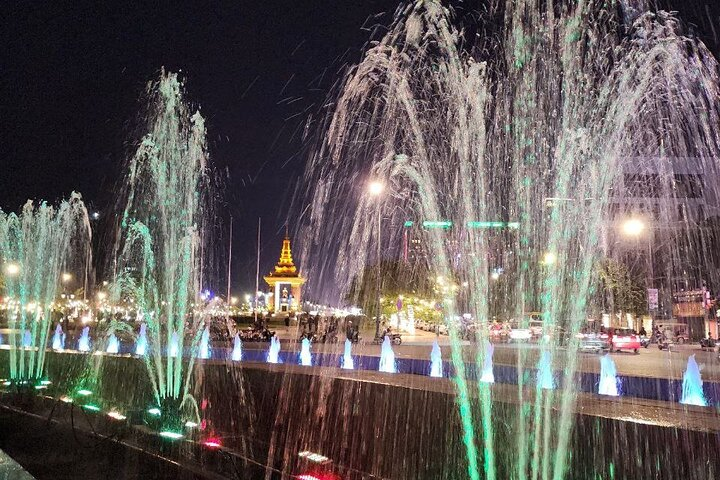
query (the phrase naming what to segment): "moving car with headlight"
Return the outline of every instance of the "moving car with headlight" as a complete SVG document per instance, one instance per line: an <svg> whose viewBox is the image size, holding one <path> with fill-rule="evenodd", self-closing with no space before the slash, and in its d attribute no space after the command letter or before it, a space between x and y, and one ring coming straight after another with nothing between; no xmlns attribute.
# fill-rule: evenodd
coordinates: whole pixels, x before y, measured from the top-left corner
<svg viewBox="0 0 720 480"><path fill-rule="evenodd" d="M610 346L609 349L610 352L628 351L632 351L638 355L641 344L640 338L635 331L635 330L627 328L615 328L613 329L609 329L607 335Z"/></svg>

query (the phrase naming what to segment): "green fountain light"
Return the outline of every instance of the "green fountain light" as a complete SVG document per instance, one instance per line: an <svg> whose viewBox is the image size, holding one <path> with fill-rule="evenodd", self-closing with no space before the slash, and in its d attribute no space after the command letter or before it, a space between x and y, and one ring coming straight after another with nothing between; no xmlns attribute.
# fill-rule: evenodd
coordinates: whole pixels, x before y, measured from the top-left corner
<svg viewBox="0 0 720 480"><path fill-rule="evenodd" d="M183 438L183 434L171 431L160 431L159 435L165 438L173 440L177 440Z"/></svg>

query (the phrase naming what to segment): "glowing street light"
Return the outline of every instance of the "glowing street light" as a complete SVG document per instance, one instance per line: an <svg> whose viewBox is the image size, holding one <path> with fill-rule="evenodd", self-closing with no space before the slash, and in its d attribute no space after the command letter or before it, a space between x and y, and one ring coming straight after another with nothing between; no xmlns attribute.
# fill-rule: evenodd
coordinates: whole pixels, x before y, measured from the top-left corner
<svg viewBox="0 0 720 480"><path fill-rule="evenodd" d="M9 276L15 276L19 274L20 270L20 265L16 263L12 262L11 263L7 263L5 266L5 273Z"/></svg>
<svg viewBox="0 0 720 480"><path fill-rule="evenodd" d="M384 190L384 186L381 182L375 181L374 181L369 184L368 189L369 193L373 196L377 196L381 195Z"/></svg>
<svg viewBox="0 0 720 480"><path fill-rule="evenodd" d="M103 301L107 298L107 293L102 291L101 291L97 293L97 296L98 300Z"/></svg>
<svg viewBox="0 0 720 480"><path fill-rule="evenodd" d="M635 218L631 218L624 221L622 225L622 233L626 235L626 236L635 237L639 236L645 229L645 225L643 221L639 219Z"/></svg>
<svg viewBox="0 0 720 480"><path fill-rule="evenodd" d="M66 273L62 273L62 281L63 283L67 283L71 281L72 279L72 274L70 273L64 272Z"/></svg>
<svg viewBox="0 0 720 480"><path fill-rule="evenodd" d="M546 252L543 257L542 262L545 265L552 265L556 263L557 259L557 257L555 253L551 252Z"/></svg>

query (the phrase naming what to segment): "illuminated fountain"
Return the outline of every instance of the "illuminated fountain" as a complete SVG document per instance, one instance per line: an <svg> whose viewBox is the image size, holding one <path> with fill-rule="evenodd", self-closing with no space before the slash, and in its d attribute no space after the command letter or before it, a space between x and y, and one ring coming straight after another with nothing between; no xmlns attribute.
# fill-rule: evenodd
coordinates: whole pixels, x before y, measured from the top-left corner
<svg viewBox="0 0 720 480"><path fill-rule="evenodd" d="M239 334L236 334L233 341L233 348L231 358L234 361L242 361L242 342L240 338Z"/></svg>
<svg viewBox="0 0 720 480"><path fill-rule="evenodd" d="M5 310L8 330L7 340L9 347L9 373L11 381L36 383L42 379L45 373L46 349L51 334L52 310L63 275L70 269L83 267L89 256L90 229L87 212L79 194L73 193L69 199L54 207L43 202L39 203L27 202L19 213L6 213L0 210L0 266L3 280L0 284L0 295L7 301L12 300L12 307Z"/></svg>
<svg viewBox="0 0 720 480"><path fill-rule="evenodd" d="M381 346L381 355L379 363L379 371L389 373L396 373L397 369L395 359L395 355L393 350L391 344L389 336L385 336Z"/></svg>
<svg viewBox="0 0 720 480"><path fill-rule="evenodd" d="M551 353L547 350L543 350L541 353L537 369L536 378L536 384L539 389L551 390L555 388L555 383L551 361Z"/></svg>
<svg viewBox="0 0 720 480"><path fill-rule="evenodd" d="M683 36L681 23L668 12L639 13L649 9L647 2L556 2L551 6L539 0L499 1L466 30L463 16L440 2L414 2L399 9L392 25L371 42L362 60L350 70L327 105L333 106L322 126L306 170L307 204L314 206L306 229L311 239L308 256L314 270L333 274L325 280L316 275L312 282L337 283L340 293L373 306L378 282L365 282L372 288L355 288L402 244L406 252L408 233L421 239L432 277L452 279L442 293L442 315L451 322L466 313L483 323L496 316L527 324L529 311L542 321L543 336L539 361L533 349L520 349L513 376L519 379L518 401L527 406L513 416L510 445L496 446L495 411L509 408L480 389L477 403L471 400L478 387L466 381L466 357L459 327L449 324L450 352L470 479L497 478L500 464L507 478L563 479L567 474L578 382L563 381L579 373L577 334L592 310L607 308L610 287L598 280L598 267L606 257L615 257L674 239L664 226L676 225L679 197L691 195L671 187L693 158L704 178L719 174L720 141L714 133L719 122L717 62L697 38ZM611 206L620 202L626 176L637 171L662 176L657 212L637 211L659 225L632 244L620 241ZM474 367L479 373L487 362L482 346L489 333L479 329ZM681 249L677 242L667 257L675 268L694 247ZM337 256L327 251L327 238L336 239ZM676 227L682 238L695 220ZM384 188L360 188L381 180ZM398 275L387 274L387 280L397 283ZM630 3L636 13L624 16ZM553 378L553 366L563 377Z"/></svg>
<svg viewBox="0 0 720 480"><path fill-rule="evenodd" d="M270 341L267 357L267 362L276 364L281 363L279 358L280 346L281 348L280 342L277 336L273 336Z"/></svg>
<svg viewBox="0 0 720 480"><path fill-rule="evenodd" d="M25 330L22 337L22 347L26 349L32 348L33 346L33 337L30 331L31 330Z"/></svg>
<svg viewBox="0 0 720 480"><path fill-rule="evenodd" d="M65 334L63 333L62 326L58 323L55 330L52 340L52 350L60 350L64 349L65 341Z"/></svg>
<svg viewBox="0 0 720 480"><path fill-rule="evenodd" d="M620 394L619 381L617 374L616 366L612 358L607 353L600 358L601 365L600 382L599 380L598 392L600 395L619 396Z"/></svg>
<svg viewBox="0 0 720 480"><path fill-rule="evenodd" d="M167 353L168 357L173 358L179 358L180 344L177 331L173 331L170 338L167 349Z"/></svg>
<svg viewBox="0 0 720 480"><path fill-rule="evenodd" d="M116 354L119 353L119 348L120 346L119 341L117 337L113 331L109 336L106 349L106 353Z"/></svg>
<svg viewBox="0 0 720 480"><path fill-rule="evenodd" d="M209 327L206 326L201 335L201 339L200 340L198 358L203 359L210 359L210 340Z"/></svg>
<svg viewBox="0 0 720 480"><path fill-rule="evenodd" d="M299 363L304 366L312 366L312 358L310 348L311 341L307 338L303 338L301 342L301 350L299 356Z"/></svg>
<svg viewBox="0 0 720 480"><path fill-rule="evenodd" d="M144 322L140 327L140 331L137 340L136 339L135 354L138 356L145 356L147 349L147 330L146 325Z"/></svg>
<svg viewBox="0 0 720 480"><path fill-rule="evenodd" d="M80 338L78 340L78 345L77 349L81 352L89 352L90 350L89 328L90 327L86 326L82 329Z"/></svg>
<svg viewBox="0 0 720 480"><path fill-rule="evenodd" d="M437 339L434 340L432 348L430 358L431 358L430 375L432 377L443 377L443 367L441 351L439 344Z"/></svg>
<svg viewBox="0 0 720 480"><path fill-rule="evenodd" d="M342 359L342 369L354 369L354 361L352 355L352 342L348 339L346 339L344 345L344 353Z"/></svg>
<svg viewBox="0 0 720 480"><path fill-rule="evenodd" d="M480 382L489 383L495 383L495 378L493 368L493 363L494 345L486 340L484 347L484 356L482 366L482 371L480 379Z"/></svg>
<svg viewBox="0 0 720 480"><path fill-rule="evenodd" d="M683 375L682 392L680 403L690 405L703 406L707 406L707 402L703 390L703 383L700 372L700 369L695 359L695 355L693 353L688 359L687 367Z"/></svg>
<svg viewBox="0 0 720 480"><path fill-rule="evenodd" d="M147 323L147 350L145 361L156 404L160 410L161 430L176 433L182 428L181 413L196 417L197 406L189 393L195 359L193 355L183 361L183 351L196 352L204 323L209 314L204 308L194 308L190 305L203 306L205 301L201 298L204 258L215 248L207 239L208 222L212 222L205 121L198 111L193 111L183 98L183 86L177 75L163 71L158 81L150 83L147 90L147 107L139 130L143 136L136 141L136 151L130 159L128 171L123 183L120 219L116 248L117 276L112 284L112 299L130 299L137 307L137 315Z"/></svg>

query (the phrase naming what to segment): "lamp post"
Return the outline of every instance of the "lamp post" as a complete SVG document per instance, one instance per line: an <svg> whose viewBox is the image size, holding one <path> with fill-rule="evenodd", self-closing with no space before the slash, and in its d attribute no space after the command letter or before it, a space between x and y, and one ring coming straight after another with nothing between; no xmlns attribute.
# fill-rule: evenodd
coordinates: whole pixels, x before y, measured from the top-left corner
<svg viewBox="0 0 720 480"><path fill-rule="evenodd" d="M632 217L623 221L621 225L621 233L627 237L636 239L636 244L639 244L639 239L647 227L645 223L641 218L632 218ZM649 234L647 240L648 257L646 287L648 299L649 301L650 289L654 289L654 270L651 239ZM652 312L651 306L648 301L648 312L651 319L651 323L653 323Z"/></svg>
<svg viewBox="0 0 720 480"><path fill-rule="evenodd" d="M371 196L376 198L376 203L375 207L376 213L377 239L377 248L376 252L377 270L376 295L376 324L375 337L379 337L381 308L381 302L380 298L381 290L381 233L380 198L384 190L384 185L378 181L374 181L369 184L368 190Z"/></svg>

